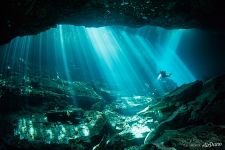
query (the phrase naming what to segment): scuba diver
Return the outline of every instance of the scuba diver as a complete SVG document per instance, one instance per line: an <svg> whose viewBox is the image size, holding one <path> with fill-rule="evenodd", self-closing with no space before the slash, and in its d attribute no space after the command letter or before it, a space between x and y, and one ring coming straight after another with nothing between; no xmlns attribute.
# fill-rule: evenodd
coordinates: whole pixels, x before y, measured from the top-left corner
<svg viewBox="0 0 225 150"><path fill-rule="evenodd" d="M161 70L158 75L157 79L158 81L157 85L159 86L156 88L158 93L161 95L165 94L166 93L170 92L178 87L176 82L175 82L170 78L172 74L173 73L168 73L165 71L163 71Z"/></svg>
<svg viewBox="0 0 225 150"><path fill-rule="evenodd" d="M158 74L157 80L163 79L171 76L173 74L169 73L166 73L166 71L160 71L159 76Z"/></svg>

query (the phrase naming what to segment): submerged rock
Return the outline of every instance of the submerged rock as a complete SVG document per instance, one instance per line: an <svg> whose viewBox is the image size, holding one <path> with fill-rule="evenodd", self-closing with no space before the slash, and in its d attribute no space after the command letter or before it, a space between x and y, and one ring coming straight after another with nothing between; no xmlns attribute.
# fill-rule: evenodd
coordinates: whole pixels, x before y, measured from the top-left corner
<svg viewBox="0 0 225 150"><path fill-rule="evenodd" d="M152 98L145 96L135 96L131 97L121 97L116 100L106 107L110 110L117 112L122 115L132 116L137 114L138 112L142 110L146 107L152 102Z"/></svg>
<svg viewBox="0 0 225 150"><path fill-rule="evenodd" d="M225 123L225 118L224 120L225 112L225 75L221 75L221 76L216 77L205 82L202 90L198 97L197 97L195 102L192 103L192 106L194 106L194 109L191 115L191 118L194 120L203 122L208 123L206 122L211 122L218 125L224 125Z"/></svg>
<svg viewBox="0 0 225 150"><path fill-rule="evenodd" d="M59 80L49 80L49 84L45 84L49 79L43 78L44 83L41 87L34 83L30 89L27 83L34 80L31 78L23 83L12 84L17 77L10 79L0 79L1 88L0 92L1 98L1 102L0 129L0 148L29 149L89 149L100 150L104 149L129 150L147 150L151 149L162 150L171 149L169 150L179 149L196 150L208 148L224 149L223 142L225 139L224 131L225 101L225 74L204 82L198 81L188 84L182 86L162 97L157 99L148 96L118 97L114 100L106 101L106 99L114 97L108 91L103 97L99 91L82 82L76 82L72 83ZM71 97L77 97L77 103L83 100L83 104L89 106L82 109L81 105L73 105ZM19 93L19 88L28 88L26 92ZM6 114L3 103L7 109L11 108ZM36 100L37 104L31 102ZM16 111L11 109L17 107ZM18 98L16 102L13 101Z"/></svg>
<svg viewBox="0 0 225 150"><path fill-rule="evenodd" d="M11 112L23 110L34 110L38 108L36 111L46 110L58 108L63 109L67 106L71 105L75 105L83 109L89 109L96 103L102 101L102 97L94 91L94 89L86 83L77 81L75 82L68 82L60 79L48 78L40 76L34 76L30 77L28 76L15 75L0 80L0 93L1 97L0 106L0 112Z"/></svg>
<svg viewBox="0 0 225 150"><path fill-rule="evenodd" d="M168 141L163 145L167 147L172 147L180 149L196 149L203 148L205 144L210 143L220 143L224 139L224 135L218 132L217 129L223 131L224 122L224 117L225 113L224 109L225 105L225 75L221 75L202 84L201 82L196 82L183 86L172 92L166 96L159 102L155 105L148 108L149 111L153 109L162 112L163 118L160 122L159 126L152 132L147 135L145 141L146 144L154 143L158 143L159 146L161 142ZM203 137L200 139L194 137L202 132L207 132L205 135L205 140ZM192 139L193 142L185 143L184 142L189 140L183 139L177 135L182 134L183 138L184 137ZM176 140L172 139L175 135ZM212 124L212 127L208 125L206 124ZM222 147L221 143L219 148L223 148ZM169 129L172 131L168 133ZM214 137L214 140L210 139Z"/></svg>
<svg viewBox="0 0 225 150"><path fill-rule="evenodd" d="M163 78L157 81L159 82L157 83L159 87L157 87L158 91L159 94L162 95L166 93L170 92L176 89L177 87L178 89L178 87L177 83L172 80L173 79L167 78Z"/></svg>
<svg viewBox="0 0 225 150"><path fill-rule="evenodd" d="M106 145L106 149L123 149L129 147L138 145L139 146L143 144L146 136L149 132L153 131L155 127L157 124L156 120L154 120L150 117L145 117L137 115L129 115L131 116L123 115L121 114L112 110L108 110L106 109L104 113L106 118L108 121L110 128L114 131L112 135L110 136Z"/></svg>
<svg viewBox="0 0 225 150"><path fill-rule="evenodd" d="M223 142L225 139L225 135L223 134L225 129L224 127L220 126L216 126L207 124L207 125L194 126L183 128L176 130L167 130L161 135L159 139L157 139L157 143L164 143L162 144L156 144L158 148L158 149L162 149L171 148L192 150L211 149L224 149Z"/></svg>

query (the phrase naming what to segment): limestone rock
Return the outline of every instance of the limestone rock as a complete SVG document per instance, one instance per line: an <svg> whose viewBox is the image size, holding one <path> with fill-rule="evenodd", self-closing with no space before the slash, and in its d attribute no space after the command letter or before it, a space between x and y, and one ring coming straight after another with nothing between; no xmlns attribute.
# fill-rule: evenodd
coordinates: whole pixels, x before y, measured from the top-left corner
<svg viewBox="0 0 225 150"><path fill-rule="evenodd" d="M99 26L120 25L136 27L147 25L155 25L170 28L198 28L219 31L217 30L224 31L225 14L224 7L225 5L223 1L206 0L184 0L182 1L178 0L168 1L148 0L140 1L136 0L128 1L94 0L66 0L62 1L46 0L19 0L15 1L5 1L0 4L0 44L6 43L17 36L36 34L48 29L53 28L58 24L72 24L78 26L88 26L95 27Z"/></svg>
<svg viewBox="0 0 225 150"><path fill-rule="evenodd" d="M202 148L203 145L209 143L211 137L216 137L214 143L219 141L224 138L224 135L218 132L217 130L223 130L224 120L225 94L225 75L221 75L212 79L208 81L203 84L199 82L192 83L179 88L165 97L166 98L170 98L165 101L161 101L157 104L153 108L160 110L164 115L165 118L161 120L159 126L152 132L147 135L145 141L146 144L154 143L158 143L158 144L166 139L169 139L169 142L165 143L168 147L172 147L180 149L186 148L191 149L192 144L198 145L196 149ZM190 138L195 142L191 143L187 143L182 145L182 142L185 142L185 138L182 140L181 136L174 141L171 139L174 135L178 136L178 133ZM194 139L198 132L207 132L205 139L199 139L198 137ZM165 114L165 110L169 110L170 113ZM180 96L183 94L188 94L184 97ZM168 105L163 106L163 102ZM169 130L173 131L167 134ZM194 143L198 141L200 143ZM192 135L188 134L191 132ZM184 128L185 132L183 133ZM179 105L176 104L179 103ZM179 132L182 131L182 133Z"/></svg>
<svg viewBox="0 0 225 150"><path fill-rule="evenodd" d="M20 74L16 75L12 75L8 77L1 79L0 84L0 90L1 98L0 105L0 111L3 112L17 111L21 110L34 109L38 108L37 111L53 109L57 108L59 109L63 109L67 106L71 105L75 105L83 109L91 109L92 105L102 100L102 97L97 93L94 90L91 86L86 83L75 81L77 82L67 82L61 79L57 79L49 77L39 76L41 77L35 76L23 76Z"/></svg>

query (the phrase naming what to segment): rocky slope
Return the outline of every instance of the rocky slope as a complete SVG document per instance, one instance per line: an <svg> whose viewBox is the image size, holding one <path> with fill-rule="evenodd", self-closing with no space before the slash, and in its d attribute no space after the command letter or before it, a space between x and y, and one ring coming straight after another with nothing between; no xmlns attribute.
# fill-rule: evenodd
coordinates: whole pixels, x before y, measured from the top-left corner
<svg viewBox="0 0 225 150"><path fill-rule="evenodd" d="M6 77L1 76L0 83L0 145L0 149L78 149L76 150L91 149L95 150L110 149L121 150L125 149L134 150L156 149L160 150L171 149L185 149L190 150L194 149L198 150L207 148L224 149L225 134L225 121L224 117L225 113L224 109L225 105L225 75L219 76L205 82L199 81L184 85L164 96L159 98L146 96L118 96L112 95L112 92L97 87L93 88L89 84L82 82L67 82L63 80L40 76L22 76L17 74Z"/></svg>
<svg viewBox="0 0 225 150"><path fill-rule="evenodd" d="M169 0L165 1L159 0L121 0L119 1L105 0L34 0L9 0L1 2L0 8L0 45L8 42L13 38L17 36L36 34L40 32L56 26L56 24L71 24L79 26L90 26L94 27L98 26L121 25L135 27L147 25L155 25L170 28L199 28L204 29L224 31L225 19L225 9L224 11L225 3L221 0L216 1L212 0Z"/></svg>
<svg viewBox="0 0 225 150"><path fill-rule="evenodd" d="M163 116L158 127L151 133L149 133L145 140L145 144L152 144L158 148L158 149L162 149L166 147L173 147L179 149L203 149L205 148L224 149L225 132L225 121L224 117L225 113L224 109L225 105L225 74L212 79L204 83L200 81L195 82L190 84L181 86L181 87L162 98L156 105L150 106L146 112L143 112L145 115L148 111L157 110L161 112Z"/></svg>

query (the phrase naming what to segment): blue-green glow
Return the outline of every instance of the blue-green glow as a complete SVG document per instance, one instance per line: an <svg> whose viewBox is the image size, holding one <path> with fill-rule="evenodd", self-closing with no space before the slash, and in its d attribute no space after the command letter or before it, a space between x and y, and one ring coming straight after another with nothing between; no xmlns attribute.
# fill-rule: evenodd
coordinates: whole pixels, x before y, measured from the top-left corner
<svg viewBox="0 0 225 150"><path fill-rule="evenodd" d="M89 82L103 82L119 90L126 91L131 94L136 94L140 91L146 89L146 83L157 83L157 75L160 70L165 70L173 74L171 77L179 85L190 82L195 80L195 78L176 53L177 48L184 33L190 31L186 30L167 30L156 27L147 27L136 29L132 29L136 31L131 33L127 27L108 27L92 28L78 27L67 25L59 25L58 27L39 34L34 36L19 37L15 39L10 43L4 47L5 50L1 52L3 60L1 60L4 65L12 68L16 68L25 74L29 73L27 69L29 65L33 66L37 66L39 73L43 73L48 70L54 78L65 79L69 81L82 80ZM152 41L145 36L148 30L155 30L157 34L156 40Z"/></svg>

